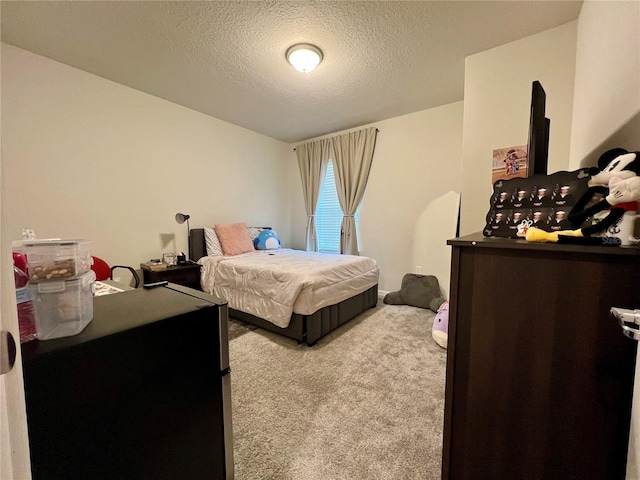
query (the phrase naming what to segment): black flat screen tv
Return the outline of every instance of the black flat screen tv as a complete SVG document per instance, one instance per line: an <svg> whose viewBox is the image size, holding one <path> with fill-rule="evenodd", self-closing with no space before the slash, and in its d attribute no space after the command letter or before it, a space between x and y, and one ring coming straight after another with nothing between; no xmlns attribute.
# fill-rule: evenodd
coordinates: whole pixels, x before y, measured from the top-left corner
<svg viewBox="0 0 640 480"><path fill-rule="evenodd" d="M547 175L548 154L550 119L545 118L546 93L539 81L534 81L532 85L530 120L528 142L528 149L529 175L536 174Z"/></svg>

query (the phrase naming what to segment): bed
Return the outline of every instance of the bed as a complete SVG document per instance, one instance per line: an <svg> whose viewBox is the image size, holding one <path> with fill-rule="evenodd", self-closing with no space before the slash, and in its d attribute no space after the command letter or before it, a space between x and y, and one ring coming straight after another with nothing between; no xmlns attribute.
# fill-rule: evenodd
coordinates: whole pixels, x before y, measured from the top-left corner
<svg viewBox="0 0 640 480"><path fill-rule="evenodd" d="M231 256L208 256L204 228L190 230L189 243L191 259L202 265L201 284L204 291L222 298L229 302L229 316L313 346L321 338L368 309L376 306L378 294L378 267L375 261L367 257L327 255L288 249L258 251ZM292 270L310 272L311 277L304 279L303 284L296 286L297 280L289 276ZM271 284L263 284L265 278L271 279ZM323 275L313 276L316 270ZM316 266L305 262L315 262Z"/></svg>

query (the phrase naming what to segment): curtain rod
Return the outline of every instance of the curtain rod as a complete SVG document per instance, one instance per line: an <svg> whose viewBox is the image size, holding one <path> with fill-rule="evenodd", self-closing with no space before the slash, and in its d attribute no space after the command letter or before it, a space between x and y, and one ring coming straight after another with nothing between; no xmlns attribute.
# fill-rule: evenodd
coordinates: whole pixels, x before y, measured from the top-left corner
<svg viewBox="0 0 640 480"><path fill-rule="evenodd" d="M377 134L378 132L379 134L379 129L378 128L375 129ZM296 149L294 146L293 151L296 151Z"/></svg>

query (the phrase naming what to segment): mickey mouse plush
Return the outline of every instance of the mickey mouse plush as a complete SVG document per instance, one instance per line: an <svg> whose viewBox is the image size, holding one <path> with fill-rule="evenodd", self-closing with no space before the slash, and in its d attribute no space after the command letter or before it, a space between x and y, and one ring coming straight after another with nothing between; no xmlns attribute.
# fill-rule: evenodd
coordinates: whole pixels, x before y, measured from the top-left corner
<svg viewBox="0 0 640 480"><path fill-rule="evenodd" d="M525 237L527 241L536 242L587 243L595 243L589 238L619 224L627 211L634 219L640 197L640 152L630 152L621 148L615 148L603 153L598 161L598 168L593 168L589 173L593 176L588 184L592 185L576 203L569 214L569 220L574 229L583 224L589 217L605 215L598 223L577 229L554 232L549 232L533 227L528 229ZM587 205L597 193L603 196L602 200L586 209Z"/></svg>

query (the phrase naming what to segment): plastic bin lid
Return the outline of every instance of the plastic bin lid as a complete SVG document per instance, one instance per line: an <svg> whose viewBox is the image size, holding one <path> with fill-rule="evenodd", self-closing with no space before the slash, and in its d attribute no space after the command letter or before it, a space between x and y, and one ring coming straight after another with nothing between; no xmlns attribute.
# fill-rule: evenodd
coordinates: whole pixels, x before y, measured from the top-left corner
<svg viewBox="0 0 640 480"><path fill-rule="evenodd" d="M13 241L11 245L15 248L24 247L51 246L60 246L77 245L85 243L89 243L89 240L79 239L66 239L54 238L52 239L26 240L18 241Z"/></svg>

